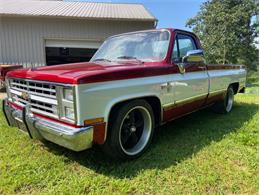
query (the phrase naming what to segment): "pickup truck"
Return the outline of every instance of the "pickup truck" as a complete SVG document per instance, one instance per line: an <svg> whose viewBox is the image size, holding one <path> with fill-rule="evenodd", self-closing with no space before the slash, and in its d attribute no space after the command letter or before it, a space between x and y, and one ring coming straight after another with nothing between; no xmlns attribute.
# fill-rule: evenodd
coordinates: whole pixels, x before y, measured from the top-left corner
<svg viewBox="0 0 260 195"><path fill-rule="evenodd" d="M14 126L28 133L31 138L46 140L75 151L81 151L98 144L107 155L115 159L127 160L136 158L143 154L151 143L155 128L174 119L203 108L211 106L213 111L220 113L228 113L232 110L235 94L245 92L246 74L246 68L242 65L227 65L205 64L204 55L199 39L194 33L176 29L154 29L150 30L127 33L110 37L102 45L89 62L57 65L18 70L8 72L6 80L8 97L3 101L3 111L10 126Z"/></svg>

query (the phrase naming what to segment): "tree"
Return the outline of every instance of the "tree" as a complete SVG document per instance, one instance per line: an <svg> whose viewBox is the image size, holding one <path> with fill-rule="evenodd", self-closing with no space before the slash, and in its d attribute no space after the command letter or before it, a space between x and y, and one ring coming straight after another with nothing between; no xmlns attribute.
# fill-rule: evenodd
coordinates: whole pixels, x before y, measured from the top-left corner
<svg viewBox="0 0 260 195"><path fill-rule="evenodd" d="M256 46L256 39L258 36L258 14L258 1L254 0L207 0L201 7L199 12L195 17L188 20L186 26L190 27L199 37L205 50L206 59L208 63L240 63L245 64L252 68L258 64L258 49Z"/></svg>

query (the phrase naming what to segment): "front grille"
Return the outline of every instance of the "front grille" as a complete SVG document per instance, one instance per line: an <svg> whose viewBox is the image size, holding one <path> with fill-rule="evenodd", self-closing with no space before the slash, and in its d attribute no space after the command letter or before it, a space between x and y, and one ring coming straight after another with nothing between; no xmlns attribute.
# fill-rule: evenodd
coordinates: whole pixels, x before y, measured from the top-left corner
<svg viewBox="0 0 260 195"><path fill-rule="evenodd" d="M22 91L30 92L30 94L40 95L40 96L52 98L56 98L56 86L54 85L37 82L21 80L19 79L11 79L10 82L10 88L17 90Z"/></svg>
<svg viewBox="0 0 260 195"><path fill-rule="evenodd" d="M56 86L52 84L35 81L31 81L20 79L10 79L9 82L9 86L11 98L12 101L17 104L21 106L23 106L30 105L31 111L37 113L56 118L58 118L57 103L56 90ZM28 98L25 98L23 95L24 93L28 94Z"/></svg>

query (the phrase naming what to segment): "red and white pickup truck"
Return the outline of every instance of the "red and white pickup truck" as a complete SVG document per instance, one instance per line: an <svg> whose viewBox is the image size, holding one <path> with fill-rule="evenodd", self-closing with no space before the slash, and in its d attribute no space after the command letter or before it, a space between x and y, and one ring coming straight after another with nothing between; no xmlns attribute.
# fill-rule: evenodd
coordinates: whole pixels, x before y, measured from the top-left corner
<svg viewBox="0 0 260 195"><path fill-rule="evenodd" d="M153 30L134 32L114 36L107 39L89 62L35 68L12 71L7 74L7 90L8 98L3 101L3 110L9 125L17 127L27 132L33 138L48 140L75 151L82 151L96 144L101 145L105 153L117 159L132 159L141 155L147 148L151 142L155 127L194 111L211 105L213 110L223 114L231 111L234 99L234 95L245 90L246 76L245 66L239 65L224 65L206 64L203 55L203 51L199 40L193 33L175 29Z"/></svg>

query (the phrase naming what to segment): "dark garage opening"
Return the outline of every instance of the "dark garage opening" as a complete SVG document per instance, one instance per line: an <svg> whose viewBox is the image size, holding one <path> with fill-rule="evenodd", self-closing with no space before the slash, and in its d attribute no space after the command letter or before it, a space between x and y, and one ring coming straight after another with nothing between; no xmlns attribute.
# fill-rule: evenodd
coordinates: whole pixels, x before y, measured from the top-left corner
<svg viewBox="0 0 260 195"><path fill-rule="evenodd" d="M79 62L88 62L95 53L97 50L98 49L90 48L76 48L58 47L46 47L46 64L49 65L63 64Z"/></svg>

